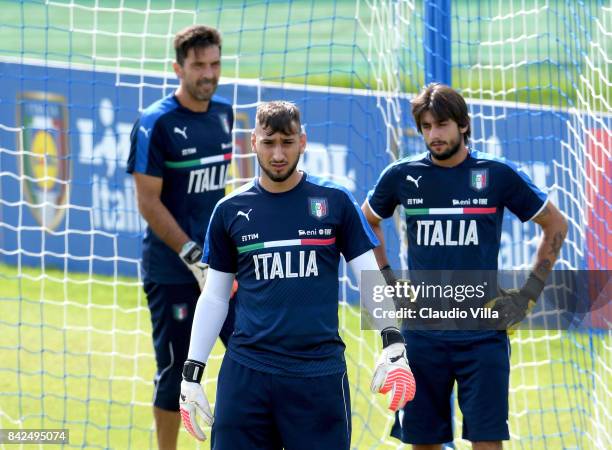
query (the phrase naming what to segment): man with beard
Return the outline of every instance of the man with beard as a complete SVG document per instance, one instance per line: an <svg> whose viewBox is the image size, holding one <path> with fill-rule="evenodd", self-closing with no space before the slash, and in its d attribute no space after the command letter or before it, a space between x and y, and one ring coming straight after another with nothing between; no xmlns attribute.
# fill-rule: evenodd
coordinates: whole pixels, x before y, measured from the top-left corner
<svg viewBox="0 0 612 450"><path fill-rule="evenodd" d="M418 130L423 136L428 152L398 160L385 169L361 209L382 244L374 250L379 266L390 284L396 282L385 253L381 221L391 216L398 205L402 205L406 216L409 269L415 271L469 271L473 275L496 270L504 208L508 208L522 221L532 220L541 227L543 234L531 273L522 289L508 290L498 297L497 288L491 289L494 300L488 303L501 319L496 326L478 330L403 330L407 353L419 389L414 399L397 416L391 435L411 445L417 450L435 450L453 439L450 397L455 381L458 387L458 400L463 416L463 438L471 441L475 450L502 449L502 440L508 440L509 342L506 329L511 330L520 323L543 289L545 280L556 260L567 231L566 221L558 210L521 170L506 160L467 147L471 129L467 106L462 96L448 86L435 83L425 87L412 101L412 113Z"/></svg>
<svg viewBox="0 0 612 450"><path fill-rule="evenodd" d="M185 363L181 391L181 412L186 429L199 440L206 438L195 417L199 415L209 426L214 419L199 380L228 310L228 300L233 280L237 278L240 286L236 298L236 324L219 373L211 447L215 450L274 450L349 449L351 433L350 400L343 343L338 328L339 261L341 253L358 278L362 270L374 270L384 284L372 251L377 241L350 192L335 183L295 170L306 145L306 136L301 130L299 109L291 102L276 101L258 106L251 142L261 169L260 176L221 200L214 210L206 237L203 259L210 267L204 290L196 308L188 359ZM382 330L383 350L371 385L380 393L393 392L390 409L396 410L414 397L414 381L406 360L402 336L397 328L389 327Z"/></svg>
<svg viewBox="0 0 612 450"><path fill-rule="evenodd" d="M182 364L187 356L188 345L195 306L206 276L206 266L200 263L206 227L215 204L224 195L227 170L232 154L232 139L233 113L231 105L214 96L221 72L221 38L217 30L196 24L177 33L174 42L176 60L173 66L180 83L177 91L147 107L133 126L127 172L134 175L139 210L148 224L144 237L142 264L144 288L150 308L157 367L153 400L153 408L159 449L175 449L180 422L178 397L180 390ZM225 344L231 332L232 308L220 337Z"/></svg>

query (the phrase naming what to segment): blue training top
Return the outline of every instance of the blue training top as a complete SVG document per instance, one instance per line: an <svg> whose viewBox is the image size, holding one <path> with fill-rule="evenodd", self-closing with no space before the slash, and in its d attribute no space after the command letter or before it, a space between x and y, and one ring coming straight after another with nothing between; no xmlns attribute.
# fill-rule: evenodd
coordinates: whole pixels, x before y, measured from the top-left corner
<svg viewBox="0 0 612 450"><path fill-rule="evenodd" d="M533 218L543 209L547 200L547 195L535 186L524 172L520 171L514 164L502 158L472 150L463 162L452 168L439 166L433 163L429 152L399 160L387 167L381 174L375 186L368 194L368 203L373 213L382 219L390 217L398 205L403 205L407 230L408 250L408 265L410 270L473 271L474 279L478 278L478 269L490 271L486 275L494 278L488 285L490 289L489 295L497 295L495 272L497 268L504 209L508 209L524 222ZM475 338L491 332L445 332L445 337L465 339L468 335Z"/></svg>
<svg viewBox="0 0 612 450"><path fill-rule="evenodd" d="M131 135L131 144L127 173L137 173L163 178L161 201L189 237L202 246L207 225L214 206L224 195L228 168L232 155L232 139L233 113L231 105L214 96L206 112L194 112L182 106L174 95L170 95L149 106L135 123ZM163 242L147 227L143 241L143 268L145 281L167 284L194 283L194 277L176 253Z"/></svg>
<svg viewBox="0 0 612 450"><path fill-rule="evenodd" d="M355 200L347 190L329 181L303 174L301 181L292 190L281 193L269 193L254 180L220 201L213 212L207 235L203 260L216 270L236 274L238 282L235 331L229 342L228 357L254 370L291 376L319 376L342 372L346 369L343 344L338 332L339 261L341 252L347 262L375 247L378 242Z"/></svg>

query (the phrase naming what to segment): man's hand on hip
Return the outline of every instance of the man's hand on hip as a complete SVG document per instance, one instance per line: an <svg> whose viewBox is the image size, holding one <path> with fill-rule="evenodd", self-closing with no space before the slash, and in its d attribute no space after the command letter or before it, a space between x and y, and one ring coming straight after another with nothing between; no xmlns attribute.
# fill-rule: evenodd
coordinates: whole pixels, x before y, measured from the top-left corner
<svg viewBox="0 0 612 450"><path fill-rule="evenodd" d="M535 305L539 296L544 288L544 282L538 278L535 274L531 273L522 289L510 289L506 290L500 289L503 294L491 300L484 306L497 313L497 317L490 322L498 329L506 329L510 334L514 332L521 322L531 311Z"/></svg>

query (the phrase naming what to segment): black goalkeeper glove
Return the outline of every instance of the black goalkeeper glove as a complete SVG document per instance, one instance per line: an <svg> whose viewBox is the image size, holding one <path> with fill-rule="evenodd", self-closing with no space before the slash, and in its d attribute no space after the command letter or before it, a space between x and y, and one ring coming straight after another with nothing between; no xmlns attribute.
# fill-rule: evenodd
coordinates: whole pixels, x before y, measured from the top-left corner
<svg viewBox="0 0 612 450"><path fill-rule="evenodd" d="M387 285L394 286L398 280L395 275L393 270L390 266L389 264L388 264L381 268L380 269L380 270Z"/></svg>
<svg viewBox="0 0 612 450"><path fill-rule="evenodd" d="M401 278L399 280L395 275L393 270L388 264L381 268L380 270L387 285L392 286L405 295L403 296L393 295L393 301L397 311L403 308L412 309L417 307L412 297L412 291L408 289L402 289L410 286L410 280Z"/></svg>
<svg viewBox="0 0 612 450"><path fill-rule="evenodd" d="M497 318L493 319L491 323L498 329L506 329L510 335L516 330L521 322L531 311L535 305L539 296L544 289L545 283L533 273L531 273L523 287L519 289L500 290L503 294L491 300L484 306L497 313Z"/></svg>

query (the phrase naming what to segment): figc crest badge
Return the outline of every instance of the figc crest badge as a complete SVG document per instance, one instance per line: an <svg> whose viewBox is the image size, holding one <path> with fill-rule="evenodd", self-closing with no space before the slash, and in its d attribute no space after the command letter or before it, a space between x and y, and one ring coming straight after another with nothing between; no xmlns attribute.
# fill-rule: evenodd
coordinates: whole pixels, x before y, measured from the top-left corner
<svg viewBox="0 0 612 450"><path fill-rule="evenodd" d="M322 219L328 216L328 204L326 198L309 198L309 209L310 215L318 219Z"/></svg>
<svg viewBox="0 0 612 450"><path fill-rule="evenodd" d="M68 117L65 97L45 92L23 92L17 99L17 123L23 127L23 147L20 161L24 194L33 216L37 222L47 230L53 230L60 224L65 214L69 191L70 166L68 136Z"/></svg>
<svg viewBox="0 0 612 450"><path fill-rule="evenodd" d="M475 191L479 192L487 188L489 180L488 173L488 169L472 169L470 172L470 187Z"/></svg>

